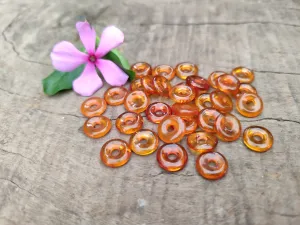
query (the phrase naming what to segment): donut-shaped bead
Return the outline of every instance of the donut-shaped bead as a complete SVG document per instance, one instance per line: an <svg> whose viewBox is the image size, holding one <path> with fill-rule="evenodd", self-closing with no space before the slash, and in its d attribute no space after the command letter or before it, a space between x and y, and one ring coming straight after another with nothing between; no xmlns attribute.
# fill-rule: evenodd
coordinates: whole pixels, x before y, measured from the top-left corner
<svg viewBox="0 0 300 225"><path fill-rule="evenodd" d="M240 137L241 133L241 125L240 121L233 115L228 113L222 115L222 114L218 117L215 123L217 137L221 140L227 142L235 141L236 140Z"/></svg>
<svg viewBox="0 0 300 225"><path fill-rule="evenodd" d="M151 65L145 62L139 62L137 63L136 63L131 66L131 70L135 72L135 77L137 78L141 78L148 75L152 75L152 70Z"/></svg>
<svg viewBox="0 0 300 225"><path fill-rule="evenodd" d="M123 104L128 91L127 90L126 88L122 87L112 87L108 89L107 90L104 95L105 100L107 103L108 104L114 106Z"/></svg>
<svg viewBox="0 0 300 225"><path fill-rule="evenodd" d="M169 93L169 97L175 102L180 103L184 103L191 102L195 97L195 92L193 88L189 86L184 83L180 83L172 87Z"/></svg>
<svg viewBox="0 0 300 225"><path fill-rule="evenodd" d="M193 133L187 136L187 144L191 151L196 154L201 154L207 152L213 151L216 146L218 142L218 140L216 136L214 134L205 132L203 131L198 131L200 132Z"/></svg>
<svg viewBox="0 0 300 225"><path fill-rule="evenodd" d="M99 138L105 136L111 129L112 124L111 123L110 119L104 116L98 116L94 117L87 119L83 126L83 131L85 135L91 138Z"/></svg>
<svg viewBox="0 0 300 225"><path fill-rule="evenodd" d="M210 95L209 93L204 93L195 98L195 104L198 108L199 112L200 111L206 108L212 107L212 105Z"/></svg>
<svg viewBox="0 0 300 225"><path fill-rule="evenodd" d="M198 116L199 115L199 111L197 106L194 104L190 103L186 103L180 104L181 103L176 103L172 105L172 114L176 115L182 118L192 119Z"/></svg>
<svg viewBox="0 0 300 225"><path fill-rule="evenodd" d="M130 149L135 153L139 155L148 155L154 152L158 148L159 140L157 135L153 131L146 129L142 129L144 130L141 130L132 135L129 142Z"/></svg>
<svg viewBox="0 0 300 225"><path fill-rule="evenodd" d="M185 120L184 121L186 126L185 133L185 135L190 134L195 132L198 126L196 118L189 118L185 117L181 119Z"/></svg>
<svg viewBox="0 0 300 225"><path fill-rule="evenodd" d="M225 93L221 91L217 90L210 93L210 97L212 105L212 107L223 113L229 112L232 111L233 107L233 103L231 98Z"/></svg>
<svg viewBox="0 0 300 225"><path fill-rule="evenodd" d="M193 87L195 91L197 96L208 91L210 87L210 86L207 80L200 76L192 75L194 76L191 76L187 77L186 81L187 85Z"/></svg>
<svg viewBox="0 0 300 225"><path fill-rule="evenodd" d="M178 142L184 137L185 133L186 126L184 121L179 117L174 115L169 115L171 116L166 116L161 122L158 127L158 135L160 139L166 143L174 143Z"/></svg>
<svg viewBox="0 0 300 225"><path fill-rule="evenodd" d="M254 72L251 70L247 68L243 67L237 67L233 69L231 73L232 74L238 78L241 84L242 83L251 83L254 79Z"/></svg>
<svg viewBox="0 0 300 225"><path fill-rule="evenodd" d="M175 71L176 76L180 78L181 79L185 80L186 78L190 76L197 75L198 73L198 67L194 64L186 62L182 63L181 63L176 66Z"/></svg>
<svg viewBox="0 0 300 225"><path fill-rule="evenodd" d="M270 131L263 127L257 126L250 126L244 130L243 137L243 141L246 146L251 150L257 152L263 152L267 151L272 147L273 143L273 136Z"/></svg>
<svg viewBox="0 0 300 225"><path fill-rule="evenodd" d="M151 104L147 107L146 114L146 116L148 120L154 123L160 123L166 116L171 115L172 111L170 106L168 104L161 102L155 102Z"/></svg>
<svg viewBox="0 0 300 225"><path fill-rule="evenodd" d="M261 98L256 94L250 93L243 93L239 95L238 94L236 101L236 107L238 112L243 116L253 118L251 117L256 117L262 113L263 109L263 102Z"/></svg>
<svg viewBox="0 0 300 225"><path fill-rule="evenodd" d="M156 76L159 75L164 77L168 80L170 81L171 80L175 77L175 71L172 66L166 65L158 65L160 66L156 66L153 70L152 74L154 75L152 76Z"/></svg>
<svg viewBox="0 0 300 225"><path fill-rule="evenodd" d="M211 73L208 78L208 82L210 85L212 87L216 89L217 87L217 80L219 76L226 74L226 72L220 71L215 71Z"/></svg>
<svg viewBox="0 0 300 225"><path fill-rule="evenodd" d="M107 107L107 103L106 102L103 98L96 97L92 97L87 99L82 103L81 108L81 112L84 116L89 118L102 115L105 111Z"/></svg>
<svg viewBox="0 0 300 225"><path fill-rule="evenodd" d="M167 80L168 79L162 76L158 75L153 77L153 83L155 90L156 94L167 97L169 96L169 92L171 88L171 86L170 82Z"/></svg>
<svg viewBox="0 0 300 225"><path fill-rule="evenodd" d="M201 111L198 117L198 121L197 121L200 128L207 132L214 133L216 132L215 122L218 117L220 116L220 112L213 108L206 108Z"/></svg>
<svg viewBox="0 0 300 225"><path fill-rule="evenodd" d="M141 80L142 86L145 93L149 95L156 94L157 94L156 90L154 86L153 80L153 76L148 75L141 78Z"/></svg>
<svg viewBox="0 0 300 225"><path fill-rule="evenodd" d="M131 134L136 132L142 129L143 125L143 117L139 114L132 112L125 112L118 116L118 117L116 120L116 126L118 130L122 133L127 134Z"/></svg>
<svg viewBox="0 0 300 225"><path fill-rule="evenodd" d="M150 102L150 100L148 96L142 91L140 91L136 90L138 91L133 91L128 93L125 99L124 105L127 111L139 113L145 111Z"/></svg>
<svg viewBox="0 0 300 225"><path fill-rule="evenodd" d="M133 91L139 90L144 91L144 90L141 80L142 82L141 78L136 78L138 79L134 79L131 83L130 86L130 90Z"/></svg>
<svg viewBox="0 0 300 225"><path fill-rule="evenodd" d="M221 91L231 96L235 96L239 91L240 81L234 76L229 74L225 74L220 76L219 76L217 80L217 88Z"/></svg>

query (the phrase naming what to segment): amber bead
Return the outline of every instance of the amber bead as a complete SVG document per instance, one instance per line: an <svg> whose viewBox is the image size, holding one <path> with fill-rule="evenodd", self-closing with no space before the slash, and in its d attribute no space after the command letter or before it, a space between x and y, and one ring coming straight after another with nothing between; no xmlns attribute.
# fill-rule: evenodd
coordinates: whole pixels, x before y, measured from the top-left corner
<svg viewBox="0 0 300 225"><path fill-rule="evenodd" d="M217 90L210 93L210 97L212 105L212 107L223 113L229 112L232 111L233 107L233 103L231 98L226 93Z"/></svg>
<svg viewBox="0 0 300 225"><path fill-rule="evenodd" d="M223 92L229 95L234 96L239 92L239 88L240 84L239 80L234 76L229 74L225 74L220 76L219 76L217 80L217 88Z"/></svg>
<svg viewBox="0 0 300 225"><path fill-rule="evenodd" d="M133 91L139 90L144 91L144 89L141 81L142 81L139 77L138 79L134 79L131 83L130 86L130 90Z"/></svg>
<svg viewBox="0 0 300 225"><path fill-rule="evenodd" d="M239 87L239 93L237 94L246 93L244 92L249 93L257 94L257 92L256 88L249 84L245 83L241 83Z"/></svg>
<svg viewBox="0 0 300 225"><path fill-rule="evenodd" d="M255 117L261 114L261 113L263 109L263 102L261 98L257 95L252 93L243 93L237 96L236 105L237 111L242 115L246 117Z"/></svg>
<svg viewBox="0 0 300 225"><path fill-rule="evenodd" d="M220 71L215 71L211 73L208 78L208 82L210 85L212 87L216 89L217 87L217 80L219 76L226 74L226 72Z"/></svg>
<svg viewBox="0 0 300 225"><path fill-rule="evenodd" d="M180 103L184 103L191 102L195 97L195 92L193 88L189 86L184 83L180 83L172 87L169 93L169 97L175 102Z"/></svg>
<svg viewBox="0 0 300 225"><path fill-rule="evenodd" d="M148 96L142 91L140 91L136 90L138 91L133 91L128 93L125 99L124 105L127 111L139 113L145 111L150 102L150 100Z"/></svg>
<svg viewBox="0 0 300 225"><path fill-rule="evenodd" d="M122 133L127 134L131 134L136 132L142 129L143 125L143 117L139 114L132 112L126 112L122 114L118 116L118 117L116 120L116 126L118 130Z"/></svg>
<svg viewBox="0 0 300 225"><path fill-rule="evenodd" d="M196 160L196 169L197 171L203 178L211 180L216 180L221 178L226 175L228 168L228 163L226 159L221 153L217 152L205 152L207 153L200 154Z"/></svg>
<svg viewBox="0 0 300 225"><path fill-rule="evenodd" d="M200 132L193 133L187 136L187 144L193 153L197 154L201 154L207 152L213 151L216 146L218 142L218 141L217 137L213 134L202 131L198 131Z"/></svg>
<svg viewBox="0 0 300 225"><path fill-rule="evenodd" d="M146 114L148 120L154 123L160 123L166 116L171 115L172 111L170 106L168 104L161 102L154 102L147 107Z"/></svg>
<svg viewBox="0 0 300 225"><path fill-rule="evenodd" d="M149 95L155 94L157 93L155 88L154 86L153 77L151 76L143 76L145 77L141 78L141 81L144 92Z"/></svg>
<svg viewBox="0 0 300 225"><path fill-rule="evenodd" d="M169 92L171 88L171 84L170 83L165 77L158 75L153 77L153 83L156 93L157 94L161 96L165 96L167 97L169 96Z"/></svg>
<svg viewBox="0 0 300 225"><path fill-rule="evenodd" d="M186 127L185 131L185 135L190 134L196 131L197 127L198 127L197 120L194 118L190 119L192 118L181 118L184 120Z"/></svg>
<svg viewBox="0 0 300 225"><path fill-rule="evenodd" d="M97 97L91 97L84 101L81 106L81 111L84 116L89 118L92 117L98 116L102 115L105 111L107 107L107 104L105 100L101 98Z"/></svg>
<svg viewBox="0 0 300 225"><path fill-rule="evenodd" d="M131 151L127 143L124 141L120 139L112 139L104 144L101 149L100 153L100 157L102 161L106 166L111 167L119 167L125 164L129 161L131 155Z"/></svg>
<svg viewBox="0 0 300 225"><path fill-rule="evenodd" d="M148 75L152 75L152 70L151 65L145 62L138 62L131 66L131 70L135 72L136 79L137 78L141 78Z"/></svg>
<svg viewBox="0 0 300 225"><path fill-rule="evenodd" d="M182 63L181 63L176 66L175 71L176 76L180 78L185 80L186 78L190 76L197 75L198 73L198 67L194 64L186 62Z"/></svg>
<svg viewBox="0 0 300 225"><path fill-rule="evenodd" d="M200 111L200 113L198 119L198 121L197 121L200 128L207 132L211 132L215 133L216 131L215 123L216 119L220 116L220 112L219 112L215 109L211 108L207 108Z"/></svg>
<svg viewBox="0 0 300 225"><path fill-rule="evenodd" d="M159 75L164 77L168 80L170 81L171 80L175 77L175 71L172 66L166 65L158 65L160 66L156 66L153 70L152 74L154 75L152 76L156 76Z"/></svg>
<svg viewBox="0 0 300 225"><path fill-rule="evenodd" d="M187 77L186 81L187 85L193 87L195 91L197 96L208 91L210 87L210 86L207 80L200 76L192 75L194 76L191 76Z"/></svg>
<svg viewBox="0 0 300 225"><path fill-rule="evenodd" d="M198 107L194 104L190 103L186 103L180 104L181 103L176 103L172 105L172 114L179 116L182 118L192 119L198 116L199 114L199 112Z"/></svg>
<svg viewBox="0 0 300 225"><path fill-rule="evenodd" d="M98 117L93 117L86 120L83 127L83 131L88 137L95 138L99 138L105 136L111 129L112 124L111 123L110 119L104 116L96 116Z"/></svg>
<svg viewBox="0 0 300 225"><path fill-rule="evenodd" d="M203 110L205 108L212 107L212 105L210 95L209 93L204 93L195 98L195 105L198 107L199 111Z"/></svg>
<svg viewBox="0 0 300 225"><path fill-rule="evenodd" d="M184 121L179 117L174 115L169 115L171 116L166 116L161 122L158 127L158 135L162 141L163 141L166 143L174 143L178 142L184 137L185 133L186 126Z"/></svg>
<svg viewBox="0 0 300 225"><path fill-rule="evenodd" d="M188 155L184 147L178 144L164 144L158 149L157 154L157 160L160 167L165 170L171 172L175 172L180 170L184 168L188 160Z"/></svg>
<svg viewBox="0 0 300 225"><path fill-rule="evenodd" d="M237 67L233 69L231 73L238 78L241 83L251 83L254 79L254 72L251 70L247 68L243 67Z"/></svg>
<svg viewBox="0 0 300 225"><path fill-rule="evenodd" d="M129 142L130 149L134 152L139 155L148 155L154 152L158 147L159 142L158 137L153 131L146 129L142 130L141 130L132 135Z"/></svg>
<svg viewBox="0 0 300 225"><path fill-rule="evenodd" d="M122 87L112 87L108 89L107 89L104 95L105 100L107 103L108 104L114 106L123 104L128 91L127 90L126 88Z"/></svg>
<svg viewBox="0 0 300 225"><path fill-rule="evenodd" d="M228 113L229 114L220 115L217 119L215 123L217 137L221 140L227 142L235 141L236 140L240 137L241 133L241 125L239 120L233 115Z"/></svg>
<svg viewBox="0 0 300 225"><path fill-rule="evenodd" d="M251 150L257 152L263 152L267 151L272 147L273 143L273 136L270 131L263 127L257 126L250 126L244 130L243 137L244 144Z"/></svg>

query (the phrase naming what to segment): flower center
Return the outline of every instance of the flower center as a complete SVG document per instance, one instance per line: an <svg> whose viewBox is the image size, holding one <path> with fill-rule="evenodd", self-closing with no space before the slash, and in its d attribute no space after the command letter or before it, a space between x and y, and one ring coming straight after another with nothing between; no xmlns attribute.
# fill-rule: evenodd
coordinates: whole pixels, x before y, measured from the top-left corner
<svg viewBox="0 0 300 225"><path fill-rule="evenodd" d="M90 55L89 57L89 61L93 63L95 63L97 59L95 55Z"/></svg>

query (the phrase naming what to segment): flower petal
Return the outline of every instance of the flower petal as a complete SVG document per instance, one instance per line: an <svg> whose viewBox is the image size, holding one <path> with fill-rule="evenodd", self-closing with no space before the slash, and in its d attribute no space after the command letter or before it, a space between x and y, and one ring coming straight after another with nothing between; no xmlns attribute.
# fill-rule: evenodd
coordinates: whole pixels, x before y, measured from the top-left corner
<svg viewBox="0 0 300 225"><path fill-rule="evenodd" d="M54 46L50 56L51 56L53 66L56 69L63 72L69 72L75 69L82 64L87 62L88 60L88 55L76 49L76 48L72 43L65 41L63 41L58 43Z"/></svg>
<svg viewBox="0 0 300 225"><path fill-rule="evenodd" d="M109 60L99 59L98 58L96 65L101 72L106 82L112 86L120 86L125 84L128 79L128 78L127 74L122 71L116 64Z"/></svg>
<svg viewBox="0 0 300 225"><path fill-rule="evenodd" d="M108 52L122 44L124 40L124 35L122 31L116 27L114 26L108 26L110 27L106 27L102 33L99 45L96 51L96 56L98 57L102 57L108 53Z"/></svg>
<svg viewBox="0 0 300 225"><path fill-rule="evenodd" d="M91 63L87 63L85 68L81 75L75 80L73 82L73 90L79 94L83 96L90 96L96 92L96 91L102 87L103 83L101 79L98 75L96 71L95 65Z"/></svg>
<svg viewBox="0 0 300 225"><path fill-rule="evenodd" d="M93 27L87 22L77 22L76 24L76 28L79 34L81 40L86 50L89 54L93 54L95 53L96 37L96 33Z"/></svg>

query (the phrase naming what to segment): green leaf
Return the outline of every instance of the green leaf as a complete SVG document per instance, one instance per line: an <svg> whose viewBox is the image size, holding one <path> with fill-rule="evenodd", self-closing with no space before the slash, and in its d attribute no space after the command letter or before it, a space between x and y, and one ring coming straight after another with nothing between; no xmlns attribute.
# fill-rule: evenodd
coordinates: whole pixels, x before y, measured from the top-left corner
<svg viewBox="0 0 300 225"><path fill-rule="evenodd" d="M58 92L62 90L72 89L72 84L74 79L75 80L81 74L85 66L86 65L82 65L70 72L61 72L56 70L54 71L47 77L42 80L44 93L48 95L54 95Z"/></svg>

